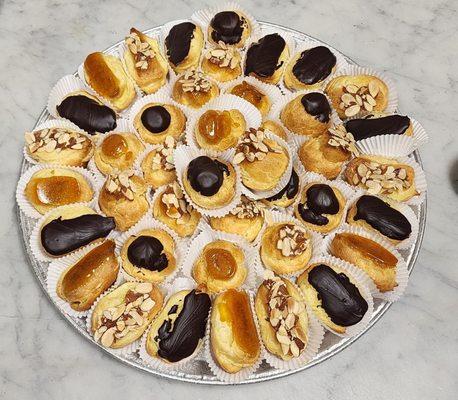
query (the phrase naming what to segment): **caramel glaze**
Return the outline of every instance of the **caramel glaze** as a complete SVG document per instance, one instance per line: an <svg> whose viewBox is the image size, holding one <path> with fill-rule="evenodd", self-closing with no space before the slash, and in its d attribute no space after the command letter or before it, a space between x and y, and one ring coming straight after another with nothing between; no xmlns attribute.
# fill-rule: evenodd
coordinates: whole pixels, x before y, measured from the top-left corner
<svg viewBox="0 0 458 400"><path fill-rule="evenodd" d="M296 62L292 70L295 77L301 82L308 85L311 85L321 81L328 77L331 73L336 64L336 57L327 47L319 46L303 51Z"/></svg>
<svg viewBox="0 0 458 400"><path fill-rule="evenodd" d="M270 197L265 200L272 201L280 200L285 194L288 199L293 199L296 195L298 193L299 187L299 179L297 174L295 170L293 169L292 168L292 173L290 178L286 186L279 192L273 196Z"/></svg>
<svg viewBox="0 0 458 400"><path fill-rule="evenodd" d="M232 45L237 44L241 40L244 28L245 20L242 16L242 19L236 12L232 11L225 11L215 14L211 21L210 25L213 30L211 34L213 41L217 43L221 41L227 44Z"/></svg>
<svg viewBox="0 0 458 400"><path fill-rule="evenodd" d="M160 133L165 131L170 126L171 120L171 115L165 107L158 105L146 108L142 113L141 117L141 121L143 125L149 132L154 133Z"/></svg>
<svg viewBox="0 0 458 400"><path fill-rule="evenodd" d="M205 259L206 267L208 273L213 279L222 280L227 280L231 279L234 275L237 269L237 265L235 259L229 251L224 249L211 248L206 250L204 255Z"/></svg>
<svg viewBox="0 0 458 400"><path fill-rule="evenodd" d="M235 95L242 98L257 107L259 106L264 96L261 92L258 91L255 87L244 81L241 84L237 85L231 90L231 94Z"/></svg>
<svg viewBox="0 0 458 400"><path fill-rule="evenodd" d="M62 220L61 217L53 220L45 225L41 231L41 243L46 252L54 256L58 256L66 254L90 243L97 239L104 238L115 228L115 222L113 217L105 217L95 214L88 214L69 219Z"/></svg>
<svg viewBox="0 0 458 400"><path fill-rule="evenodd" d="M166 254L163 253L164 248L161 242L157 238L150 236L140 236L132 241L128 248L127 255L130 262L136 267L159 272L168 267L168 260Z"/></svg>
<svg viewBox="0 0 458 400"><path fill-rule="evenodd" d="M321 226L325 225L330 221L327 217L321 214L327 214L334 215L338 213L340 208L338 200L332 188L325 184L314 184L307 189L306 196L306 208L303 203L299 203L298 210L303 220L312 224Z"/></svg>
<svg viewBox="0 0 458 400"><path fill-rule="evenodd" d="M183 22L172 27L168 35L165 40L165 43L167 51L167 55L171 63L175 65L179 65L188 55L196 26L190 22Z"/></svg>
<svg viewBox="0 0 458 400"><path fill-rule="evenodd" d="M211 305L211 301L209 295L205 293L192 290L187 294L183 300L183 307L173 322L173 319L178 311L179 306L173 305L167 314L172 317L165 320L160 327L157 335L154 339L158 344L158 355L162 358L170 362L177 362L191 356L204 336L209 312Z"/></svg>
<svg viewBox="0 0 458 400"><path fill-rule="evenodd" d="M226 323L231 325L233 335L236 343L242 350L252 358L256 356L259 352L260 345L258 336L251 309L249 296L246 292L233 289L229 289L221 295L221 301L218 305L218 309L221 322Z"/></svg>
<svg viewBox="0 0 458 400"><path fill-rule="evenodd" d="M123 136L119 134L111 134L104 139L101 146L101 149L104 155L111 158L118 158L127 153L128 149L127 143Z"/></svg>
<svg viewBox="0 0 458 400"><path fill-rule="evenodd" d="M283 63L283 61L279 63L280 56L285 48L286 44L285 40L278 34L275 33L264 36L258 42L251 45L247 52L245 67L245 75L249 75L252 72L261 77L265 77L267 78L273 75L275 71L281 67Z"/></svg>
<svg viewBox="0 0 458 400"><path fill-rule="evenodd" d="M116 98L121 93L120 83L118 79L114 74L106 61L103 53L96 52L87 56L84 65L85 72L90 78L91 87L102 96L109 99L112 98Z"/></svg>
<svg viewBox="0 0 458 400"><path fill-rule="evenodd" d="M189 163L187 171L187 177L193 189L204 196L211 196L217 193L222 185L225 173L227 177L230 173L229 168L224 164L217 160L212 159L206 156L200 156Z"/></svg>
<svg viewBox="0 0 458 400"><path fill-rule="evenodd" d="M209 110L203 114L200 118L198 122L198 129L200 134L205 137L208 142L214 143L218 143L226 137L231 133L232 120L230 112L226 110L222 111L213 110Z"/></svg>
<svg viewBox="0 0 458 400"><path fill-rule="evenodd" d="M344 273L338 273L328 266L321 264L314 267L308 274L308 281L317 292L318 299L321 300L321 306L334 324L347 327L354 325L361 321L368 309L368 305L365 299L361 295L358 289L349 279Z"/></svg>
<svg viewBox="0 0 458 400"><path fill-rule="evenodd" d="M387 203L377 197L368 195L362 195L356 203L356 213L354 217L354 221L361 220L366 221L370 226L389 238L395 240L406 240L410 235L412 230L411 225L406 217L400 212L392 207Z"/></svg>
<svg viewBox="0 0 458 400"><path fill-rule="evenodd" d="M355 119L345 122L345 127L348 132L351 132L356 141L376 136L390 134L397 134L399 135L404 134L410 125L410 120L407 116L393 115L376 118L372 118L372 114L362 119Z"/></svg>
<svg viewBox="0 0 458 400"><path fill-rule="evenodd" d="M56 108L60 116L69 120L90 134L94 134L97 132L103 133L111 131L116 128L116 114L112 109L84 95L75 95L66 97Z"/></svg>
<svg viewBox="0 0 458 400"><path fill-rule="evenodd" d="M81 192L80 185L76 178L69 176L51 176L49 177L32 179L31 182L34 186L32 202L36 204L44 204L58 206L73 203L79 201Z"/></svg>
<svg viewBox="0 0 458 400"><path fill-rule="evenodd" d="M314 117L319 121L323 123L328 123L330 119L331 112L331 108L327 99L325 95L321 93L313 92L302 95L301 102L306 112Z"/></svg>

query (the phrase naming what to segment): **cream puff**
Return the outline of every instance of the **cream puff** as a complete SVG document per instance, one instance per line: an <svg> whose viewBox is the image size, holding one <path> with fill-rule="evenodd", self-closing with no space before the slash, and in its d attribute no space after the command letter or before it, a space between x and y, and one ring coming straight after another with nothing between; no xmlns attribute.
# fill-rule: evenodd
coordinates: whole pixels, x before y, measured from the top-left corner
<svg viewBox="0 0 458 400"><path fill-rule="evenodd" d="M228 92L228 93L239 97L247 101L257 108L261 113L264 118L270 110L272 103L271 99L262 90L250 83L245 80L240 83L232 87Z"/></svg>
<svg viewBox="0 0 458 400"><path fill-rule="evenodd" d="M269 197L262 200L265 204L282 208L288 207L293 204L299 192L299 178L295 170L293 168L292 171L291 176L284 188L274 195Z"/></svg>
<svg viewBox="0 0 458 400"><path fill-rule="evenodd" d="M347 120L344 124L347 131L352 133L356 141L362 140L364 139L382 135L400 135L413 136L413 126L412 121L409 117L396 114L388 115L381 113L376 113L372 112L372 113L362 118L358 118Z"/></svg>
<svg viewBox="0 0 458 400"><path fill-rule="evenodd" d="M141 162L140 165L146 183L156 189L164 185L171 183L176 180L176 172L173 157L173 152L176 146L176 142L172 136L168 136L163 144L158 144L154 145L152 150L147 153Z"/></svg>
<svg viewBox="0 0 458 400"><path fill-rule="evenodd" d="M227 45L220 41L217 46L207 50L202 60L201 65L202 71L212 78L219 82L225 82L233 80L240 76L242 74L241 63L241 56L239 52L232 47Z"/></svg>
<svg viewBox="0 0 458 400"><path fill-rule="evenodd" d="M276 135L287 142L287 138L288 140L287 134L284 128L277 122L268 119L263 121L260 128L261 129L265 131L268 131Z"/></svg>
<svg viewBox="0 0 458 400"><path fill-rule="evenodd" d="M215 14L211 20L208 29L208 40L216 44L221 42L229 46L242 47L250 35L252 27L247 17L243 13L238 10L230 10L226 11L222 11Z"/></svg>
<svg viewBox="0 0 458 400"><path fill-rule="evenodd" d="M200 108L214 98L219 95L219 88L215 83L211 81L201 72L194 69L190 69L178 77L172 88L172 98L177 102L183 105L196 109Z"/></svg>

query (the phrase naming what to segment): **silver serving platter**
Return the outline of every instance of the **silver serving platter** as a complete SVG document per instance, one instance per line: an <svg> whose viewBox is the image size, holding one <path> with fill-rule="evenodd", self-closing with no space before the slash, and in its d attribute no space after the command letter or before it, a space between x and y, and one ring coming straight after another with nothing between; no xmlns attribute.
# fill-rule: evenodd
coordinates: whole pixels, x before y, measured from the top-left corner
<svg viewBox="0 0 458 400"><path fill-rule="evenodd" d="M156 370L142 363L135 354L127 357L114 354L93 340L92 336L86 331L86 325L83 319L70 316L56 306L64 318L85 338L116 359L124 363L148 372L154 375L182 381L204 384L225 385L229 383L219 381L212 373L204 360L196 359L187 364L184 371L172 371L166 372ZM374 299L374 314L367 327L359 334L351 338L342 338L327 332L318 354L312 361L297 369L285 371L272 368L264 361L254 374L241 383L249 383L260 382L282 377L305 370L335 355L353 343L370 329L387 311L392 303ZM36 221L25 216L17 207L18 219L22 230L23 242L30 264L44 292L53 303L46 290L46 279L47 263L38 262L33 256L29 244L29 238ZM400 251L407 263L409 275L413 269L420 250L425 228L427 206L425 201L416 211L419 222L419 234L416 243L408 250ZM259 22L262 31L285 33L291 35L298 45L308 39L319 40L303 33L283 26L266 22ZM45 108L36 122L36 126L50 119L50 115ZM107 53L113 53L123 41L121 41L103 51ZM31 165L24 158L20 174L24 173ZM161 26L144 31L148 34L159 34ZM419 152L415 151L412 156L420 165L422 164ZM357 64L352 60L344 55L349 64ZM323 42L328 47L333 47Z"/></svg>

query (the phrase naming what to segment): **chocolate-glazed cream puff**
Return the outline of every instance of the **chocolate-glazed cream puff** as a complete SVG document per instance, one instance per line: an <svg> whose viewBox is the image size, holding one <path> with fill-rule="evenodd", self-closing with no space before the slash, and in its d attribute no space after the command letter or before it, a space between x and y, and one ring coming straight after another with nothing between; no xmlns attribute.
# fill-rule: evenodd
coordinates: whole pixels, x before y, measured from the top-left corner
<svg viewBox="0 0 458 400"><path fill-rule="evenodd" d="M377 136L391 134L413 136L413 130L412 123L409 117L395 114L393 115L375 114L376 113L369 115L364 118L348 120L344 124L347 131L352 133L356 141Z"/></svg>
<svg viewBox="0 0 458 400"><path fill-rule="evenodd" d="M240 11L223 11L214 15L214 16L210 22L208 29L208 36L210 41L214 43L222 42L225 44L240 47L244 45L251 32L251 27L246 17Z"/></svg>

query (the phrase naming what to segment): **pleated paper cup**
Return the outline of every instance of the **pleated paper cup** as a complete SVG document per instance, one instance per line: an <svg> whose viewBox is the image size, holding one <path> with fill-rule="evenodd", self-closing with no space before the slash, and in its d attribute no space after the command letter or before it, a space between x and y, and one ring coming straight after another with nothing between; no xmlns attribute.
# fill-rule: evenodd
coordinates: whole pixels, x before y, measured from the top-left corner
<svg viewBox="0 0 458 400"><path fill-rule="evenodd" d="M389 157L400 157L407 156L416 150L417 146L415 140L410 137L410 136L394 134L387 135L382 135L357 141L356 146L362 155L372 155L383 154Z"/></svg>
<svg viewBox="0 0 458 400"><path fill-rule="evenodd" d="M365 329L372 318L373 314L373 300L372 293L376 288L372 280L364 271L352 264L330 255L325 255L312 260L311 260L310 265L315 264L323 264L334 267L343 272L358 289L361 295L367 303L368 308L362 319L357 323L351 326L345 327L345 333L339 333L333 330L320 320L316 311L312 304L308 304L308 309L313 311L317 320L324 328L326 330L338 336L346 338L352 337L360 333ZM307 299L304 300L308 303Z"/></svg>
<svg viewBox="0 0 458 400"><path fill-rule="evenodd" d="M397 301L402 295L406 289L409 277L409 272L407 268L407 265L404 259L394 246L380 235L373 232L369 232L359 227L345 224L340 229L326 237L324 241L324 247L330 255L330 246L336 234L341 233L349 233L358 235L371 240L380 245L393 254L398 260L396 267L396 278L397 286L392 290L388 292L380 292L374 285L372 289L372 296L386 301L393 302Z"/></svg>
<svg viewBox="0 0 458 400"><path fill-rule="evenodd" d="M37 164L26 171L20 178L16 190L16 201L22 211L27 217L35 219L40 219L43 215L36 210L25 196L25 189L32 176L37 172L44 169L62 169L71 170L81 174L91 187L94 193L93 197L90 201L82 203L91 207L98 197L98 184L96 179L92 173L84 168L78 167L62 166L54 164Z"/></svg>

